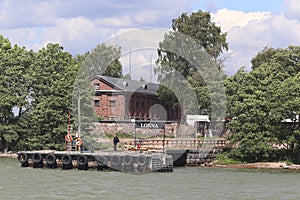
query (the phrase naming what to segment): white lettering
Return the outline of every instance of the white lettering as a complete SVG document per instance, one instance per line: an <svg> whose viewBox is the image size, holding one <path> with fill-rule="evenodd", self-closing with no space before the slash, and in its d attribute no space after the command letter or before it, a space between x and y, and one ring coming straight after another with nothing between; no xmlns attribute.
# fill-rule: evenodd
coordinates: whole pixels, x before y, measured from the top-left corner
<svg viewBox="0 0 300 200"><path fill-rule="evenodd" d="M159 128L158 124L150 123L141 123L140 126L140 128L153 128L158 129Z"/></svg>

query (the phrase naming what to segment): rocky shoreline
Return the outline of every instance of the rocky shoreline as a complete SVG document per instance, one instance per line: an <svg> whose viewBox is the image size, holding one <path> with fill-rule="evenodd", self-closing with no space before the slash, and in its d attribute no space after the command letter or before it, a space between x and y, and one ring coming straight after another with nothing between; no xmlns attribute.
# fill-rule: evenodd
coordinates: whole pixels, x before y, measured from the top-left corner
<svg viewBox="0 0 300 200"><path fill-rule="evenodd" d="M223 165L217 164L212 165L215 167L229 168L242 169L294 169L298 170L300 169L300 165L292 164L293 165L288 165L284 162L255 162L257 163L252 163L234 164Z"/></svg>

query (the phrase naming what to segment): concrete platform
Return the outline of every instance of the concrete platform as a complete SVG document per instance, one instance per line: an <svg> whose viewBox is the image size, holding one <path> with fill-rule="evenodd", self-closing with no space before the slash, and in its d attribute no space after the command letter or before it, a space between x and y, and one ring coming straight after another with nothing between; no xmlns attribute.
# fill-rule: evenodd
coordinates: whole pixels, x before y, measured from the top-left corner
<svg viewBox="0 0 300 200"><path fill-rule="evenodd" d="M173 159L171 155L160 153L144 153L125 151L116 151L118 152L110 151L88 152L66 151L24 151L22 152L18 152L18 156L17 158L20 163L22 167L26 167L43 168L45 167L50 168L61 168L65 170L70 169L87 170L91 169L104 170L113 170L118 171L138 173L161 172L173 172Z"/></svg>

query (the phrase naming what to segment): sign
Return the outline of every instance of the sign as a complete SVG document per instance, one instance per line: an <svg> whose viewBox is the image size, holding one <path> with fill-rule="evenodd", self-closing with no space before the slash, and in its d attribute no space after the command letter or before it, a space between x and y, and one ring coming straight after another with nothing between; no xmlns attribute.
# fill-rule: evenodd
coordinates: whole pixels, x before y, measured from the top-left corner
<svg viewBox="0 0 300 200"><path fill-rule="evenodd" d="M152 129L164 129L165 127L165 123L163 122L135 122L135 128L139 128Z"/></svg>
<svg viewBox="0 0 300 200"><path fill-rule="evenodd" d="M210 122L209 117L208 115L187 115L186 118L186 123L189 125L194 126L194 125L196 121L203 122Z"/></svg>

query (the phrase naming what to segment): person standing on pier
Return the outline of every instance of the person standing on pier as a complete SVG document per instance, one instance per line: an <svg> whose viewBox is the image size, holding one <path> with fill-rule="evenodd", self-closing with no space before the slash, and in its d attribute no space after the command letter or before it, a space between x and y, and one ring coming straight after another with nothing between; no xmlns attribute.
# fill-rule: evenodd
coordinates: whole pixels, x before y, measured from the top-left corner
<svg viewBox="0 0 300 200"><path fill-rule="evenodd" d="M113 140L114 147L114 151L117 151L117 143L121 142L119 140L119 139L115 133Z"/></svg>

